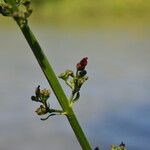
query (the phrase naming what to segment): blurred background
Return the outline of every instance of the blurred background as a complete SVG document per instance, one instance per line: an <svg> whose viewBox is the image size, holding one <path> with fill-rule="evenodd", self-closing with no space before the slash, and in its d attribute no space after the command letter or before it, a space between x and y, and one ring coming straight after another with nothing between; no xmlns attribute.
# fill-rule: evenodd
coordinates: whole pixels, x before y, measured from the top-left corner
<svg viewBox="0 0 150 150"><path fill-rule="evenodd" d="M103 150L109 149L111 144L119 144L123 141L129 150L145 150L149 149L150 130L150 63L150 27L150 0L85 0L33 0L33 13L29 20L30 27L39 41L55 71L58 75L66 69L70 69L75 70L76 63L82 58L86 56L89 58L89 63L87 68L89 79L81 89L81 98L74 106L74 110L89 140L93 147L99 146ZM65 117L55 116L46 121L41 121L34 111L39 105L31 101L30 98L34 93L35 88L39 85L43 88L50 88L37 63L28 45L16 24L11 18L0 16L0 97L0 150L39 150L43 149L60 150L79 150L81 149ZM55 109L60 107L53 93L50 99L51 104ZM68 96L69 90L62 81L60 81Z"/></svg>

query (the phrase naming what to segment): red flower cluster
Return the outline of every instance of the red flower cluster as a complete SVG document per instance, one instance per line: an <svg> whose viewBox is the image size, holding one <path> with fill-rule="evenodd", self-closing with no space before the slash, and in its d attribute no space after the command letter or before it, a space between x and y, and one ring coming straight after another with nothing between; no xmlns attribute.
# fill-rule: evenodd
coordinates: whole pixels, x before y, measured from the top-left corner
<svg viewBox="0 0 150 150"><path fill-rule="evenodd" d="M83 58L79 63L78 62L76 66L77 70L84 70L88 62L87 59L88 61L88 57Z"/></svg>

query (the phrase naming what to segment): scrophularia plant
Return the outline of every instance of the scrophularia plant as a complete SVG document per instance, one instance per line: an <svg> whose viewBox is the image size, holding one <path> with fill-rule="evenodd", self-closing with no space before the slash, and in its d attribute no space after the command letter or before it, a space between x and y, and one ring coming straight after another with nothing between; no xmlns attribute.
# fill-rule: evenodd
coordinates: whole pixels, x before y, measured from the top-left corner
<svg viewBox="0 0 150 150"><path fill-rule="evenodd" d="M62 109L61 110L53 108L52 107L48 100L51 94L50 90L45 89L41 89L40 86L37 87L33 96L31 96L32 101L34 101L40 103L40 106L34 111L38 114L36 115L42 116L40 120L47 120L50 116L61 115L65 115L67 118L75 134L80 145L83 150L92 150L92 146L90 144L77 119L72 107L75 102L79 100L80 96L80 92L81 88L84 83L88 78L86 75L87 73L86 69L87 63L88 58L86 57L80 60L76 65L76 70L75 74L72 70L67 70L59 75L60 80L61 79L70 87L71 91L70 97L68 98L64 92L52 67L42 49L34 35L31 30L28 24L28 17L31 15L32 11L31 4L31 0L0 0L0 13L4 16L8 17L12 17L16 22L20 28L29 45L43 72L48 82L58 101ZM118 146L112 145L110 150L126 150L125 145L126 144L122 143ZM99 150L98 146L93 150Z"/></svg>
<svg viewBox="0 0 150 150"><path fill-rule="evenodd" d="M68 99L69 105L71 108L73 104L74 103L79 99L80 95L80 91L81 87L88 78L87 75L86 77L87 71L86 72L85 68L87 64L87 57L85 57L79 63L78 62L76 66L76 70L75 74L72 70L67 70L59 75L58 77L65 81L66 85L70 87L71 91L71 95ZM67 112L65 112L62 110L51 108L51 106L49 102L48 103L48 99L50 96L50 90L45 89L41 90L40 87L41 86L38 86L35 91L35 95L31 96L32 101L38 102L41 103L40 107L36 109L36 111L37 115L42 116L47 115L47 117L43 118L40 119L43 120L47 120L50 116L59 115L67 115Z"/></svg>

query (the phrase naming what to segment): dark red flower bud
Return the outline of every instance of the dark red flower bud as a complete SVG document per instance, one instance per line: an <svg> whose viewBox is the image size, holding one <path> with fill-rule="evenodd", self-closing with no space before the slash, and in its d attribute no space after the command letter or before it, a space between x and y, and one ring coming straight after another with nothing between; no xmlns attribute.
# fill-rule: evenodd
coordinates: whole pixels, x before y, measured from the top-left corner
<svg viewBox="0 0 150 150"><path fill-rule="evenodd" d="M88 57L84 57L86 58L83 58L80 62L81 65L86 66L87 65L87 61Z"/></svg>
<svg viewBox="0 0 150 150"><path fill-rule="evenodd" d="M83 58L79 63L78 62L76 66L77 70L84 70L88 62L88 60L87 62L88 57Z"/></svg>

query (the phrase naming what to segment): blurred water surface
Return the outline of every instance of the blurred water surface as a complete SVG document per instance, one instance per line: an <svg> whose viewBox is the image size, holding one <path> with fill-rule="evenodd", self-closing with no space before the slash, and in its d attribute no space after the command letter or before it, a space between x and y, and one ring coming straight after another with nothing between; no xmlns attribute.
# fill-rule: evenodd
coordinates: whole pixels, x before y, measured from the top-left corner
<svg viewBox="0 0 150 150"><path fill-rule="evenodd" d="M123 28L106 29L108 28L85 30L74 30L60 29L52 27L33 27L33 30L45 51L57 74L61 73L66 69L71 69L75 70L75 65L82 57L89 56L88 73L89 79L87 83L83 86L79 102L75 104L74 109L80 122L90 141L93 147L99 146L101 149L105 150L109 148L111 144L120 144L122 140L130 150L145 150L149 149L150 131L150 69L150 33L148 28L141 31L133 31ZM44 88L49 88L47 83L30 49L18 28L11 29L4 27L0 29L0 97L0 150L39 150L43 149L60 150L76 150L81 149L65 117L57 116L43 122L40 119L33 111L39 106L30 100L30 96L34 94L35 86L40 85ZM52 95L50 99L52 107L59 107L54 95ZM65 88L68 96L69 90Z"/></svg>

